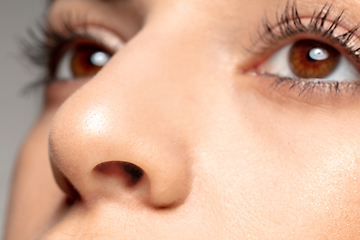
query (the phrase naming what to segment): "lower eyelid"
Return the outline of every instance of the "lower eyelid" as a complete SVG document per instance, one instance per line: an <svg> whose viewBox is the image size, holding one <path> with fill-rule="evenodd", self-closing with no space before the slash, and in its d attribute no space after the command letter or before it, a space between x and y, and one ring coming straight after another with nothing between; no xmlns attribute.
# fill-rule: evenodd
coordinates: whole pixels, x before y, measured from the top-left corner
<svg viewBox="0 0 360 240"><path fill-rule="evenodd" d="M355 105L360 101L359 87L360 85L359 81L347 82L341 82L325 81L323 82L315 80L302 79L284 78L268 74L260 75L252 71L250 71L244 75L251 79L252 86L260 92L264 96L272 101L278 102L282 104L286 104L293 103L315 107L326 108L334 107L345 108L346 106Z"/></svg>
<svg viewBox="0 0 360 240"><path fill-rule="evenodd" d="M292 99L292 100L300 103L304 103L315 106L334 106L354 102L354 98L358 97L358 88L360 84L360 72L343 56L341 56L338 65L332 74L323 79L301 79L291 72L289 65L288 54L292 44L289 45L280 50L266 60L265 65L261 65L248 71L249 73L253 73L255 78L261 81L254 81L257 88L261 89L262 94L273 97L278 96L274 99ZM271 61L271 58L275 58L280 57L287 66L278 66L276 61ZM286 72L280 67L284 67ZM335 82L332 78L337 79ZM269 68L273 71L268 71Z"/></svg>
<svg viewBox="0 0 360 240"><path fill-rule="evenodd" d="M69 97L77 90L87 83L90 79L88 78L83 78L85 79L80 79L72 81L59 81L53 82L48 85L45 90L45 94L44 99L46 108L57 108Z"/></svg>

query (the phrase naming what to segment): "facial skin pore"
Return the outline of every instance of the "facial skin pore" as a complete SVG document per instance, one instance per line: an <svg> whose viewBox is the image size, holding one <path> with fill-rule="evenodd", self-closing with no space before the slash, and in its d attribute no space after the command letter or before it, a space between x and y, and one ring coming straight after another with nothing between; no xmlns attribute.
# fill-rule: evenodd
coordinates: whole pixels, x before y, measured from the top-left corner
<svg viewBox="0 0 360 240"><path fill-rule="evenodd" d="M14 175L5 240L38 239L295 239L358 239L360 235L360 164L359 160L360 148L360 96L322 97L314 94L311 98L303 98L286 89L275 90L269 87L269 81L243 70L259 58L243 49L251 45L251 35L255 34L265 14L274 23L278 9L285 9L286 0L181 0L126 0L122 1L78 0L57 0L50 7L48 13L49 23L60 29L63 16L81 16L78 24L92 24L111 33L125 43L100 72L90 79L55 82L46 87L43 110L21 149ZM360 20L355 14L360 7L359 1L334 1L334 14L347 8L342 28L350 28ZM325 1L303 1L297 0L299 15L307 17L324 5ZM131 163L144 171L142 177L135 184L129 174L122 171L120 163ZM81 195L72 204L65 200L73 194Z"/></svg>

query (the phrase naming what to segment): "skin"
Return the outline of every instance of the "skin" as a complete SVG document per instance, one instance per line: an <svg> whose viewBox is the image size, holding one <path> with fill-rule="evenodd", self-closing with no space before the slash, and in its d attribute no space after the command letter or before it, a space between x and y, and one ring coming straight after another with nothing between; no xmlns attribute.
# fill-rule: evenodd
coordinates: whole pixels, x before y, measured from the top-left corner
<svg viewBox="0 0 360 240"><path fill-rule="evenodd" d="M250 38L266 12L270 20L274 22L276 10L285 8L285 0L210 0L162 0L116 1L58 0L49 8L48 17L52 25L59 26L61 17L68 13L81 15L86 13L86 21L100 23L126 43L103 69L90 80L55 82L45 89L43 110L20 150L14 174L5 240L40 239L319 239L357 239L360 235L360 182L360 136L360 101L358 94L349 94L320 96L316 91L309 97L298 97L298 89L269 89L270 80L243 71L255 62L265 59L245 51L243 46L251 46ZM343 28L350 28L360 20L356 15L360 6L359 1L334 1L336 10L348 9ZM131 176L113 162L128 162L142 169L144 174L136 184L130 184ZM302 16L311 16L313 11L324 5L325 1L299 1L297 5ZM70 185L76 188L81 197L71 204L65 199L75 194Z"/></svg>

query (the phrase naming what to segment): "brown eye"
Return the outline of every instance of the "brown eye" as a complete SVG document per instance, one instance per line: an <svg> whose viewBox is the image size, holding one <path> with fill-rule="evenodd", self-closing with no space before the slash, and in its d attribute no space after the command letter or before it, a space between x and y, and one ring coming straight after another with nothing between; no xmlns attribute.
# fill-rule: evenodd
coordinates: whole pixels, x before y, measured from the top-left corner
<svg viewBox="0 0 360 240"><path fill-rule="evenodd" d="M261 74L265 74L288 79L316 79L335 82L356 81L360 80L360 74L358 68L358 64L351 63L344 55L350 56L350 54L342 54L330 45L318 41L307 39L309 40L303 40L287 45L273 53L270 57L257 67L257 71Z"/></svg>
<svg viewBox="0 0 360 240"><path fill-rule="evenodd" d="M94 44L86 43L82 43L75 46L66 51L62 56L55 67L55 72L54 76L56 79L65 80L86 77L90 77L95 75L110 60L111 56L110 52L103 48Z"/></svg>
<svg viewBox="0 0 360 240"><path fill-rule="evenodd" d="M74 54L71 61L71 69L73 73L74 77L85 77L94 75L107 63L110 58L110 54L106 52L101 48L94 46L87 45L83 46L80 46L75 49Z"/></svg>
<svg viewBox="0 0 360 240"><path fill-rule="evenodd" d="M297 77L304 78L323 78L331 74L335 69L338 65L341 54L337 50L330 46L326 44L317 41L311 40L304 40L296 42L291 48L289 55L289 61L290 67L292 71Z"/></svg>

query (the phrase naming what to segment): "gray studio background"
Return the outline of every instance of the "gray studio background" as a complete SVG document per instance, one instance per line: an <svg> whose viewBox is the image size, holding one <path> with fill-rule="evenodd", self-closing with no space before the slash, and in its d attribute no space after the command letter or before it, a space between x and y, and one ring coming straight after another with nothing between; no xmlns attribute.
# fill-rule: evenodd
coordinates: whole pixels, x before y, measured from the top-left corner
<svg viewBox="0 0 360 240"><path fill-rule="evenodd" d="M25 35L26 27L35 26L36 21L40 21L45 7L45 0L0 0L0 239L2 238L5 221L6 205L7 201L12 168L15 161L17 149L19 148L24 135L29 129L34 120L39 109L40 101L40 91L36 94L25 96L22 95L22 90L26 84L36 77L37 72L28 64L24 60L20 50L18 40Z"/></svg>

